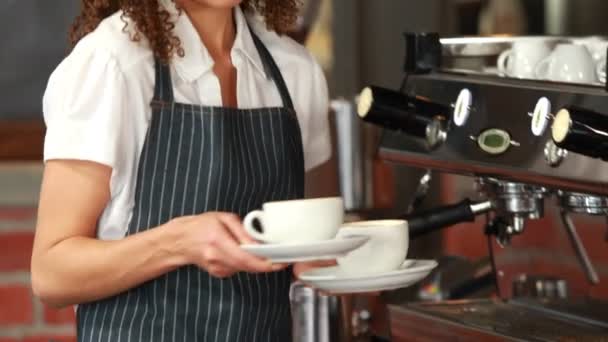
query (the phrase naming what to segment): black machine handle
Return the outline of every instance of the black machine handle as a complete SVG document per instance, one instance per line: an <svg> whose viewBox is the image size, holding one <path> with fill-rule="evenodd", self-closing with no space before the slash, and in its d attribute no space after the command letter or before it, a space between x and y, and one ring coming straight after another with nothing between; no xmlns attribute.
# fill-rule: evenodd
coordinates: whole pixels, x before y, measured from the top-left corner
<svg viewBox="0 0 608 342"><path fill-rule="evenodd" d="M429 126L436 120L447 120L450 116L452 111L450 107L430 100L426 98L406 95L399 92L384 88L375 86L369 86L362 91L359 97L358 114L361 119L370 123L394 130L399 130L405 133L418 138L427 138Z"/></svg>
<svg viewBox="0 0 608 342"><path fill-rule="evenodd" d="M466 199L457 204L436 208L426 211L404 216L403 218L408 220L410 238L416 238L447 227L466 222L474 222L477 215L487 212L493 209L492 202L473 203L468 199Z"/></svg>
<svg viewBox="0 0 608 342"><path fill-rule="evenodd" d="M569 106L561 110L556 115L552 127L552 136L555 143L558 147L593 158L599 158L608 162L608 115L582 108L573 106Z"/></svg>

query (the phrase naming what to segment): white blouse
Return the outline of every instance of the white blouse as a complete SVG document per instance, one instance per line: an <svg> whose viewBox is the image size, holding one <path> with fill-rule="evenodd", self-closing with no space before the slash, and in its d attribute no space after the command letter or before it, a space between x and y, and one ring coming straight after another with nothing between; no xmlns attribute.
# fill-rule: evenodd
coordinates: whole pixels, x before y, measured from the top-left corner
<svg viewBox="0 0 608 342"><path fill-rule="evenodd" d="M110 184L111 198L98 222L98 238L107 240L124 238L133 211L138 164L152 112L150 106L155 82L153 53L145 41L133 42L123 30L124 25L119 12L102 22L96 30L85 37L51 75L43 101L44 118L47 128L43 160L64 159L93 161L113 168ZM265 24L256 16L245 15L239 7L234 10L236 25L236 38L231 53L232 62L237 71L237 100L240 108L251 108L281 106L282 101L274 81L266 74L264 66L254 44L247 22L267 47L282 73L293 100L301 128L306 170L310 170L329 159L331 152L328 118L328 93L326 81L321 68L306 49L289 38L267 30ZM170 0L160 0L170 12L175 23L174 33L180 38L186 57L174 57L171 68L176 102L210 106L222 106L220 82L212 70L214 63L185 12L180 15ZM132 24L127 27L133 31Z"/></svg>

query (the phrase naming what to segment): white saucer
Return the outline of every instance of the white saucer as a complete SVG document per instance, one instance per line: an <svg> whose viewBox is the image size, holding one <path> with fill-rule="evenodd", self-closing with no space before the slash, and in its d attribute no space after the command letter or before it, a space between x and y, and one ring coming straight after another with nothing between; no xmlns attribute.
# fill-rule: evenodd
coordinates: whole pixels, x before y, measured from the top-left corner
<svg viewBox="0 0 608 342"><path fill-rule="evenodd" d="M288 244L270 244L248 245L241 245L241 248L250 253L268 259L274 263L288 263L314 261L333 260L346 254L360 247L370 239L366 236L347 236L349 237L338 238L330 240L306 243Z"/></svg>
<svg viewBox="0 0 608 342"><path fill-rule="evenodd" d="M301 281L314 288L334 294L361 293L385 291L408 287L424 279L438 265L436 261L432 260L415 260L411 263L407 263L401 268L397 270L373 275L352 276L340 274L339 267L331 267L315 269L302 273L299 277Z"/></svg>

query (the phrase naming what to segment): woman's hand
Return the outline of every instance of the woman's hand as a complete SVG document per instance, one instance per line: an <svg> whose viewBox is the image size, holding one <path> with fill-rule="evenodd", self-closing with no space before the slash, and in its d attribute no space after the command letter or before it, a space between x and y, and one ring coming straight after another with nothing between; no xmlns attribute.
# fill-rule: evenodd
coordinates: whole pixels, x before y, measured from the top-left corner
<svg viewBox="0 0 608 342"><path fill-rule="evenodd" d="M187 264L194 264L216 277L223 278L231 276L238 272L260 273L273 272L284 269L286 265L274 265L270 262L246 252L240 248L240 244L256 243L245 231L238 216L228 213L210 212L201 215L178 218L169 222L167 229L180 229L179 239L176 247L185 258Z"/></svg>
<svg viewBox="0 0 608 342"><path fill-rule="evenodd" d="M336 261L334 260L330 260L326 261L320 261L308 262L298 263L294 264L293 271L294 276L295 278L299 278L300 274L301 274L312 269L320 268L325 267L329 267L337 265Z"/></svg>

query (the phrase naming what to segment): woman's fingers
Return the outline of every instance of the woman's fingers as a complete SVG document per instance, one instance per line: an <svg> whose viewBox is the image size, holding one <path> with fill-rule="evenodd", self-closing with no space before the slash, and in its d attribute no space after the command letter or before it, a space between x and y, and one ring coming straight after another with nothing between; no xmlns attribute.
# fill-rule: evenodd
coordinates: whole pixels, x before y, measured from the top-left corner
<svg viewBox="0 0 608 342"><path fill-rule="evenodd" d="M237 271L233 269L224 266L218 265L212 265L207 268L207 272L214 277L219 278L226 278L231 276L238 272Z"/></svg>
<svg viewBox="0 0 608 342"><path fill-rule="evenodd" d="M206 239L207 243L204 247L202 265L209 273L219 277L228 276L238 272L258 273L275 272L285 269L288 265L274 265L269 261L249 253L242 249L240 245L255 242L245 231L239 218L237 215L226 213L214 213L213 217L215 218L214 227L206 232Z"/></svg>
<svg viewBox="0 0 608 342"><path fill-rule="evenodd" d="M261 273L278 271L284 268L283 265L274 265L269 261L246 252L240 246L238 242L232 239L226 239L218 246L221 250L223 255L222 262L227 266L241 271L253 273Z"/></svg>
<svg viewBox="0 0 608 342"><path fill-rule="evenodd" d="M228 213L219 213L218 217L221 222L236 239L239 244L253 244L257 242L249 236L243 227L242 223L240 219L237 215Z"/></svg>

